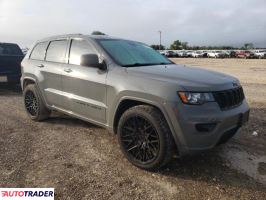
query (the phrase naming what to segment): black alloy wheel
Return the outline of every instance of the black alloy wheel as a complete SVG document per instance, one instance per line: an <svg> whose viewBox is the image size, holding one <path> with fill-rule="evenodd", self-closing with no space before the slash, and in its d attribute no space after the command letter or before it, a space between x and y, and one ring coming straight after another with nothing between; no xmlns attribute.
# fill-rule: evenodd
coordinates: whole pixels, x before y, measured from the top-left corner
<svg viewBox="0 0 266 200"><path fill-rule="evenodd" d="M156 130L153 126L148 120L141 116L136 115L127 119L123 125L122 130L121 139L123 147L126 151L129 156L137 162L144 164L151 162L156 159L159 153L160 146L160 142L158 134Z"/></svg>
<svg viewBox="0 0 266 200"><path fill-rule="evenodd" d="M27 84L23 90L24 103L25 109L28 115L32 120L37 121L41 121L48 118L49 117L51 112L46 106L35 84Z"/></svg>
<svg viewBox="0 0 266 200"><path fill-rule="evenodd" d="M38 114L39 108L39 107L36 96L35 95L33 92L33 91L28 90L25 94L25 99L24 97L25 105L26 109L31 116L36 116Z"/></svg>
<svg viewBox="0 0 266 200"><path fill-rule="evenodd" d="M126 158L134 165L143 169L150 170L156 170L166 165L171 159L175 150L176 150L174 141L170 130L168 124L163 115L158 109L152 106L148 105L137 105L126 110L122 115L119 120L117 130L119 144L122 151Z"/></svg>

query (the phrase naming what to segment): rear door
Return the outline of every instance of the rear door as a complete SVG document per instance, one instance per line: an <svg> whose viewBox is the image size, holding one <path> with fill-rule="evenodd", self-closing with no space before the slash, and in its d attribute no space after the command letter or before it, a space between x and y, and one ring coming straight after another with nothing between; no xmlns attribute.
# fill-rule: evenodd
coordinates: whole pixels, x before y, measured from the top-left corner
<svg viewBox="0 0 266 200"><path fill-rule="evenodd" d="M68 104L74 114L90 120L96 122L105 123L106 119L106 78L107 72L99 70L98 68L81 66L80 61L81 56L85 54L98 54L97 50L94 47L89 41L81 39L72 39L71 41L69 53L69 64L64 65L64 71L62 75L62 84L64 93L67 94L67 98Z"/></svg>
<svg viewBox="0 0 266 200"><path fill-rule="evenodd" d="M59 40L51 41L49 44L46 52L45 61L41 61L35 64L38 69L40 74L39 83L41 90L44 91L44 95L48 105L53 106L60 108L62 107L63 102L62 85L62 77L63 65L66 61L66 53L68 44L68 40L66 39L61 39L63 40Z"/></svg>

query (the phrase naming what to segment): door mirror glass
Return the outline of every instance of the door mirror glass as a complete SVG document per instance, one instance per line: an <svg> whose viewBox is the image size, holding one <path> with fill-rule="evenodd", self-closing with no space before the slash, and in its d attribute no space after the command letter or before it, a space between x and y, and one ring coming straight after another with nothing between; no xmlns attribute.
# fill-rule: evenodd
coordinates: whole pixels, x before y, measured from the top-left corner
<svg viewBox="0 0 266 200"><path fill-rule="evenodd" d="M100 64L98 55L94 54L85 54L81 56L81 60L80 64L83 66L91 67L95 67L100 69L102 70L106 70L106 66L105 62L101 63Z"/></svg>

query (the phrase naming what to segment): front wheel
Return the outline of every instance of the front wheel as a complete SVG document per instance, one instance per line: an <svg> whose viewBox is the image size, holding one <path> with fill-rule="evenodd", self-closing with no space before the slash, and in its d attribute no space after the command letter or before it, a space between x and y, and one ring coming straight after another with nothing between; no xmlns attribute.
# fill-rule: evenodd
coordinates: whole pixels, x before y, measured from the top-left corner
<svg viewBox="0 0 266 200"><path fill-rule="evenodd" d="M141 168L149 170L154 170L160 168L169 162L173 155L174 149L174 142L172 137L171 132L166 121L160 111L154 107L145 105L139 105L141 106L136 106L129 109L121 116L118 126L118 138L120 145L122 151L126 158L134 165Z"/></svg>
<svg viewBox="0 0 266 200"><path fill-rule="evenodd" d="M50 113L50 111L45 105L41 97L35 84L28 84L23 91L24 103L26 111L28 115L32 120L37 121L41 121L49 117Z"/></svg>

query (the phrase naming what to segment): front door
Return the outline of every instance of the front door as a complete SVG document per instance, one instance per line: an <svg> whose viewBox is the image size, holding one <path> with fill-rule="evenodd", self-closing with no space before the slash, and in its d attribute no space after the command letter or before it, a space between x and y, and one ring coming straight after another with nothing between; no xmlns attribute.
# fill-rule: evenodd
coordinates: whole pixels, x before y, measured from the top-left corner
<svg viewBox="0 0 266 200"><path fill-rule="evenodd" d="M106 122L106 78L107 72L99 70L98 68L81 66L80 61L81 56L85 54L98 54L96 50L90 42L86 40L80 39L73 39L71 42L69 54L69 64L64 64L64 70L62 76L62 84L63 90L67 97L68 104L74 114L86 119L103 124Z"/></svg>

